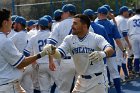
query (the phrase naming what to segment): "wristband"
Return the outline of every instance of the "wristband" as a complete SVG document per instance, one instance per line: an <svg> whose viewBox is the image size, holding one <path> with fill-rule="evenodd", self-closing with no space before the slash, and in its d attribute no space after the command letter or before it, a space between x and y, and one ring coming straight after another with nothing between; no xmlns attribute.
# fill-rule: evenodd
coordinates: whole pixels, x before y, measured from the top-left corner
<svg viewBox="0 0 140 93"><path fill-rule="evenodd" d="M126 49L125 49L121 52L125 53L126 51Z"/></svg>
<svg viewBox="0 0 140 93"><path fill-rule="evenodd" d="M39 52L37 55L37 59L41 58L41 56Z"/></svg>

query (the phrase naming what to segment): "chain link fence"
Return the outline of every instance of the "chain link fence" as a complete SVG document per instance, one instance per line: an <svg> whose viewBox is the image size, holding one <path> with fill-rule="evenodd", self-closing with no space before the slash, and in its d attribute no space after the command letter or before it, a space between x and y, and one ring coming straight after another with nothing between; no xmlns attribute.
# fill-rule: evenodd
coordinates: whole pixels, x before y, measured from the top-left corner
<svg viewBox="0 0 140 93"><path fill-rule="evenodd" d="M0 7L3 7L4 6L8 8L13 12L13 7L15 12L16 13L12 13L14 14L22 16L26 18L27 20L32 19L37 19L45 15L51 15L53 18L53 12L57 9L61 9L61 7L65 4L66 4L70 3L75 5L77 9L77 13L82 13L84 9L90 8L94 10L95 11L96 11L98 7L103 5L104 4L109 4L114 11L114 13L118 14L118 12L119 8L123 5L126 5L131 8L135 7L139 0L0 0Z"/></svg>

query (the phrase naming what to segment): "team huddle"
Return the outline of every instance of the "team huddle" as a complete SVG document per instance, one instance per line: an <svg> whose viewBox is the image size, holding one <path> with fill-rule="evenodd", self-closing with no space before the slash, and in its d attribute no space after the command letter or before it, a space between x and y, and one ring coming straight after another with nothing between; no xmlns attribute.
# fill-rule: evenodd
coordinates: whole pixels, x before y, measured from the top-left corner
<svg viewBox="0 0 140 93"><path fill-rule="evenodd" d="M109 93L110 87L114 86L116 90L116 93L121 93L121 82L126 82L135 77L133 76L139 77L140 73L139 63L140 53L139 49L140 47L139 31L140 29L140 9L136 9L135 13L130 9L126 6L122 6L119 10L119 14L115 17L110 6L105 4L97 9L97 12L95 12L91 9L87 9L81 14L76 14L76 6L72 4L66 4L60 9L54 10L54 21L50 15L45 15L37 20L31 20L27 21L24 17L16 15L10 15L10 11L6 9L1 9L0 12L0 57L1 60L0 65L1 66L0 73L0 93ZM120 75L121 67L124 74L122 78Z"/></svg>

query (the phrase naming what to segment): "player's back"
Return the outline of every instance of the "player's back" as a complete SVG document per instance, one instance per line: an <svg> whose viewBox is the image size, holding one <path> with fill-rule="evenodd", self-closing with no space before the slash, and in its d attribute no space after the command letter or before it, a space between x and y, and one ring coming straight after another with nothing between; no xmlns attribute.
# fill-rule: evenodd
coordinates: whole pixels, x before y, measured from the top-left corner
<svg viewBox="0 0 140 93"><path fill-rule="evenodd" d="M22 53L23 53L23 51L27 44L28 40L28 35L25 30L18 32L13 36L11 38L17 49Z"/></svg>
<svg viewBox="0 0 140 93"><path fill-rule="evenodd" d="M118 15L119 16L115 17L115 19L117 23L118 30L121 36L122 37L123 37L122 33L125 32L127 32L128 28L127 27L127 20L129 19L122 17L124 16Z"/></svg>
<svg viewBox="0 0 140 93"><path fill-rule="evenodd" d="M140 34L140 15L136 15L132 17L128 20L128 26L129 32L128 32L130 36L133 35L135 35Z"/></svg>
<svg viewBox="0 0 140 93"><path fill-rule="evenodd" d="M67 35L71 34L72 29L71 31L72 21L73 23L72 18L67 18L69 19L66 19L62 21L56 25L55 26L53 29L51 34L48 40L54 42L56 42L54 43L58 45L57 46L61 44L63 40Z"/></svg>
<svg viewBox="0 0 140 93"><path fill-rule="evenodd" d="M35 35L31 38L26 48L26 50L31 52L32 54L36 54L42 51L44 46L47 44L47 40L50 35L50 31L48 30L42 30L40 31ZM48 60L47 56L42 58L41 58L37 60L37 62L41 63L45 63L49 61L46 60Z"/></svg>

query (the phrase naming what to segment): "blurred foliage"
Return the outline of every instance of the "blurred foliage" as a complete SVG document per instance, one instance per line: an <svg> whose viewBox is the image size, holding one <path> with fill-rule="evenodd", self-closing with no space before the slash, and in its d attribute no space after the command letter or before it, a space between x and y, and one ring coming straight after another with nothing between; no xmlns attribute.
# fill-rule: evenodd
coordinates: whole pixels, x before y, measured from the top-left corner
<svg viewBox="0 0 140 93"><path fill-rule="evenodd" d="M82 13L83 10L89 8L93 9L95 12L98 8L98 7L102 6L104 4L109 4L114 11L114 13L118 13L117 12L122 5L125 5L129 7L129 8L133 8L133 10L136 6L138 2L139 1L140 3L140 0L18 0L14 0L15 2L15 10L17 15L19 15L24 16L27 20L32 19L37 19L45 15L49 15L53 16L53 12L57 9L61 9L61 7L65 4L70 3L75 5L77 9L77 13ZM12 7L12 0L0 0L0 5L1 7L5 6L11 9ZM117 3L116 1L117 1L119 2Z"/></svg>

